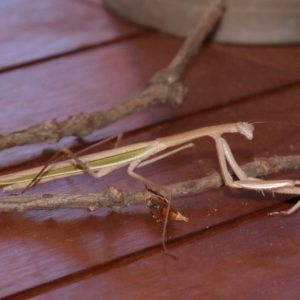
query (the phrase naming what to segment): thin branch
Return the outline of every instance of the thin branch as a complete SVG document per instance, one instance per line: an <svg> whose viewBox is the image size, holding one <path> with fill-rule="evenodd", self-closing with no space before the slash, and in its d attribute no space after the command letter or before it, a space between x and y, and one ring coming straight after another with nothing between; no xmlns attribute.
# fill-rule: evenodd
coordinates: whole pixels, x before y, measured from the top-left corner
<svg viewBox="0 0 300 300"><path fill-rule="evenodd" d="M192 57L197 53L201 45L207 36L217 24L225 10L225 0L214 0L211 4L206 11L197 24L193 29L176 55L168 67L157 72L152 78L150 82L166 82L166 81L170 83L178 81L182 76L183 73Z"/></svg>
<svg viewBox="0 0 300 300"><path fill-rule="evenodd" d="M40 195L13 195L0 198L0 212L17 212L22 213L31 210L49 210L67 208L81 208L89 211L93 211L102 207L107 207L114 210L140 203L145 203L149 195L146 190L140 191L132 191L122 190L112 186L107 186L98 193L76 194L64 194L52 195L48 194ZM268 159L258 159L253 162L246 164L242 168L249 177L262 177L280 172L300 169L300 156L294 156L280 157L276 156ZM218 172L203 178L174 184L166 187L172 192L172 197L175 198L199 194L213 189L220 188L223 184L221 176Z"/></svg>
<svg viewBox="0 0 300 300"><path fill-rule="evenodd" d="M61 138L69 136L83 137L91 133L95 130L102 128L126 116L145 109L150 106L167 103L173 106L177 106L181 104L187 92L186 86L180 79L185 68L190 59L198 50L204 39L214 26L222 15L224 8L224 0L215 0L201 19L192 33L186 40L176 56L169 66L155 74L150 80L147 88L143 91L116 105L105 111L100 111L88 114L83 113L69 117L67 120L60 122L53 120L34 125L24 130L4 134L0 136L0 150L12 147L37 143L42 142L53 143L57 143Z"/></svg>

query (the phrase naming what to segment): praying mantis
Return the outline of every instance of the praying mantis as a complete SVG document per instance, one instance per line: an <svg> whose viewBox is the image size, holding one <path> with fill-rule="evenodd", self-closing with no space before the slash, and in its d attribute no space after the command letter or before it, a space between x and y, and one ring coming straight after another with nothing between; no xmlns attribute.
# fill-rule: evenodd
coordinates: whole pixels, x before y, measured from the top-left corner
<svg viewBox="0 0 300 300"><path fill-rule="evenodd" d="M128 165L127 171L130 176L153 188L164 191L168 203L165 215L165 220L167 220L169 216L171 207L171 192L166 188L136 173L135 169L146 165L187 148L195 147L193 140L206 136L209 136L215 140L218 158L222 177L225 184L231 187L249 189L259 191L269 191L273 193L294 194L300 194L300 181L296 180L265 180L248 177L244 171L239 167L226 140L221 135L225 133L240 133L250 140L253 138L254 125L244 122L239 122L195 129L190 131L156 139L155 141L144 142L116 148L89 155L78 157L69 150L65 148L59 151L67 154L71 159L64 161L49 164L44 167L35 168L11 174L0 176L0 186L2 186L4 191L10 191L16 189L26 189L33 185L75 175L87 173L94 177L99 178L104 177L115 170ZM277 212L271 214L290 214L297 210L300 206L300 201L287 211ZM167 252L165 241L167 221L165 221L162 237L164 251ZM179 147L168 152L152 158L151 157L158 153L171 147L175 147ZM228 169L228 164L238 179L234 181ZM153 194L154 197L160 197L159 194Z"/></svg>

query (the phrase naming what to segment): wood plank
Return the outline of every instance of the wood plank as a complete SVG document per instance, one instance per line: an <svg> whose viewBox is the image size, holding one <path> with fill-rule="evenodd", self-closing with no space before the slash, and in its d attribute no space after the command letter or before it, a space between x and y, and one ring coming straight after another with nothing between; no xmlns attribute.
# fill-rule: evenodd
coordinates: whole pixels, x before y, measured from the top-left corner
<svg viewBox="0 0 300 300"><path fill-rule="evenodd" d="M199 298L204 299L297 299L299 294L299 277L300 257L299 248L300 238L298 232L300 222L297 214L287 217L266 217L266 210L234 221L222 226L200 231L193 236L182 241L171 249L179 257L175 261L161 254L154 253L121 261L117 266L109 270L104 267L93 270L89 278L80 277L78 281L74 280L67 285L44 293L31 299L42 299L46 296L50 298L61 298L110 299L159 299L167 297L173 299L182 299L182 294L189 299ZM288 205L279 207L285 210Z"/></svg>
<svg viewBox="0 0 300 300"><path fill-rule="evenodd" d="M180 257L178 264L162 255L160 242L162 226L153 221L143 206L129 207L119 212L111 212L105 209L90 213L70 209L32 212L21 215L1 214L0 249L0 297L11 296L21 297L36 295L54 297L65 295L76 297L111 297L133 289L137 295L163 296L174 289L174 296L183 294L180 288L188 278L189 295L211 296L219 286L223 295L241 297L245 290L252 296L258 278L269 276L255 296L265 293L284 295L284 287L277 289L272 280L277 283L281 275L288 286L288 278L294 285L298 258L289 242L286 253L279 247L283 240L297 240L295 218L273 218L270 224L264 213L252 217L254 212L289 198L280 195L274 199L269 195L265 197L255 192L223 188L198 196L179 199L174 201L182 213L191 218L188 224L178 223L168 229L168 238L173 242L172 251ZM3 72L0 77L1 113L0 127L2 133L23 128L48 119L62 120L73 114L104 109L143 89L152 74L169 63L183 41L154 34L139 35L143 31L117 20L106 12L96 0L74 1L26 1L14 0L0 3L0 11L11 18L0 18L0 28L5 28L5 38L1 41L0 60L4 69L22 64L24 68ZM98 139L117 133L142 128L129 134L124 140L124 144L148 140L203 126L249 120L287 122L292 124L257 124L254 141L247 141L242 137L228 135L228 140L240 164L246 163L256 157L295 154L299 154L298 127L300 47L269 48L265 47L239 47L211 44L205 46L193 61L185 76L190 92L185 103L177 110L167 107L157 107L130 117L92 135L89 140ZM84 175L33 188L29 193L85 192L98 190L106 184L114 184L122 188L141 188L141 184L129 178L123 169L99 181ZM189 150L143 169L141 174L163 184L201 177ZM28 159L51 147L42 144L3 151L0 157L1 165ZM209 138L197 141L203 173L208 173L218 169L214 144ZM245 278L240 275L238 267L241 258L250 262L245 267ZM107 284L112 290L105 288L93 295L97 280ZM25 67L26 63L60 55L65 56ZM33 161L10 169L5 172L34 166L37 162ZM254 232L258 234L244 243L243 234ZM280 178L298 178L297 172L290 172ZM281 226L287 230L281 232L285 238L275 236ZM254 259L260 259L264 269L257 267ZM128 280L122 281L119 276L128 272ZM221 265L222 274L216 277L216 268ZM253 279L254 283L247 289L245 282ZM57 147L70 143L70 139L65 139ZM39 162L44 163L49 154L44 154ZM277 262L285 254L283 267ZM276 243L275 251L267 245L272 242ZM234 287L233 282L240 282L240 289ZM278 268L271 275L271 266ZM135 39L125 40L130 36L139 36ZM211 233L206 227L218 229ZM203 281L192 281L192 276ZM261 259L252 253L261 253ZM261 252L259 241L265 248ZM204 294L199 294L199 285ZM272 253L267 259L265 253ZM18 39L10 39L18 34Z"/></svg>
<svg viewBox="0 0 300 300"><path fill-rule="evenodd" d="M256 46L241 46L218 44L216 43L212 45L217 49L229 53L235 56L239 56L243 57L248 60L267 66L276 70L281 71L297 74L300 72L299 67L300 59L298 53L299 49L299 45L293 45L281 47L267 46L262 47Z"/></svg>
<svg viewBox="0 0 300 300"><path fill-rule="evenodd" d="M69 52L75 51L126 38L142 33L142 29L120 20L103 8L101 1L95 0L86 0L82 1L66 0L45 0L41 1L37 0L2 0L0 3L0 27L1 31L0 40L0 71L5 69L14 68L21 65L40 60L65 54Z"/></svg>
<svg viewBox="0 0 300 300"><path fill-rule="evenodd" d="M118 213L109 213L104 209L88 214L82 211L69 209L47 212L32 212L21 215L2 215L1 220L2 228L1 232L0 259L3 263L0 270L0 296L3 297L20 292L19 296L26 295L22 291L34 292L36 286L43 285L41 289L50 287L59 281L63 286L78 274L82 276L93 276L93 269L119 268L113 263L131 257L138 257L152 248L160 254L144 260L147 267L154 260L153 268L159 268L158 281L165 281L162 272L173 271L168 269L169 259L162 255L160 241L162 225L155 223L142 206L128 208ZM183 214L191 218L190 222L186 224L178 223L168 229L168 239L177 241L179 256L189 253L189 245L196 251L209 252L211 244L204 242L205 251L196 247L198 241L187 245L181 237L201 232L209 227L222 226L228 221L239 218L283 200L285 196L278 196L274 200L269 194L266 198L256 192L223 188L202 195L176 200L175 203ZM155 136L164 136L205 125L225 123L264 117L265 121L280 121L283 117L296 124L298 118L298 98L300 85L273 94L250 98L225 108L199 113L177 120L136 132L124 142L128 143L151 139ZM254 141L247 141L239 135L228 135L228 140L239 163L243 164L251 160L256 156L286 155L299 153L300 143L296 125L278 124L258 124ZM199 177L199 172L193 162L189 151L167 158L164 162L148 166L140 172L145 176L162 184ZM140 188L141 184L129 178L123 169L100 181L86 176L77 177L43 185L32 190L35 193L47 193L67 191L95 191L105 184L113 183L121 187ZM210 172L218 169L214 144L209 138L200 140L196 144L200 152L202 172ZM175 276L191 278L184 267L180 264ZM141 267L139 276L145 277L145 283L150 278L145 273L148 269ZM283 178L297 178L297 171L283 176ZM110 286L120 292L122 287L111 286L116 283L112 279ZM235 247L243 253L237 240ZM111 280L108 272L106 284ZM177 268L172 259L170 265ZM294 233L290 232L290 238L294 238ZM223 239L228 243L230 236ZM219 259L227 259L223 254ZM136 286L136 280L130 283ZM192 272L199 272L199 267ZM78 290L84 287L80 284ZM207 261L212 259L210 255Z"/></svg>

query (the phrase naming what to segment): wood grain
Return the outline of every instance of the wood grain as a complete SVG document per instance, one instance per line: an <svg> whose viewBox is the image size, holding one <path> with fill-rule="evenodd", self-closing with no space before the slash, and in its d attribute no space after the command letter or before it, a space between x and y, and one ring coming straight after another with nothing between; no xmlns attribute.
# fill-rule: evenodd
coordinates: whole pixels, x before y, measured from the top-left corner
<svg viewBox="0 0 300 300"><path fill-rule="evenodd" d="M39 60L43 60L64 55L69 52L76 52L82 49L94 47L101 44L104 44L141 34L142 30L118 19L104 9L100 1L96 0L54 0L50 1L28 0L12 0L8 1L1 1L0 6L0 26L1 30L0 41L1 45L0 52L0 71L19 67Z"/></svg>
<svg viewBox="0 0 300 300"><path fill-rule="evenodd" d="M273 198L271 194L262 195L253 191L236 190L224 187L198 196L177 199L174 203L179 210L190 219L190 223L176 223L169 227L167 233L170 250L179 258L175 261L162 254L161 240L162 226L154 221L143 206L135 206L116 212L105 209L90 213L74 209L32 212L21 214L0 214L0 297L10 299L38 298L111 299L148 299L170 297L177 299L187 296L192 299L231 298L259 299L282 298L296 299L299 294L298 276L299 213L288 217L267 217L267 213L280 208L273 206L292 197L283 195ZM7 66L16 66L14 70L4 70L0 76L1 114L0 123L1 133L19 129L48 119L63 119L72 114L104 109L143 89L147 81L155 71L167 65L181 44L180 40L153 33L130 36L140 31L107 15L97 1L51 1L16 1L3 1L2 5L15 11L15 27L0 20L0 25L10 37L22 32L26 35L25 24L34 29L36 39L32 46L27 39L18 41L6 39L6 45L11 53L0 51L0 62L9 57ZM254 139L250 142L235 133L226 137L239 164L247 163L257 157L270 157L276 155L300 154L299 126L300 60L299 47L241 47L212 44L207 44L188 69L184 79L189 87L189 93L185 103L179 108L157 107L131 116L91 136L86 140L96 140L121 132L126 132L123 145L150 140L200 127L239 121L264 121L255 125ZM219 169L214 142L207 137L196 141L201 169L197 168L192 151L187 150L137 171L159 184L167 184L199 177ZM84 175L42 185L31 189L29 193L95 192L108 183L124 188L141 188L141 184L128 177L124 168L100 180ZM49 150L73 143L71 139L65 139L57 146L42 144L3 151L0 155L0 166L7 166L25 160L29 162L9 167L0 174L24 169L45 163L50 155ZM25 11L28 21L22 16L21 3L38 11L46 10L49 15L56 16L51 23L51 35L42 25L46 18L31 15L29 11ZM60 27L69 40L68 46L61 48L42 41L53 38L60 40ZM91 37L84 31L79 34L77 26L67 31L68 23L85 25L85 18L93 20L84 28L93 28ZM294 179L299 178L297 171L271 177ZM73 48L86 43L97 45L92 49L83 49L74 53ZM68 11L76 12L73 19L57 21L60 14L66 15ZM104 31L95 29L102 21L109 26ZM32 60L36 63L31 65L16 67ZM20 51L29 52L20 60ZM53 59L39 61L40 57ZM60 57L55 57L58 53L65 53ZM285 209L292 204L284 204Z"/></svg>
<svg viewBox="0 0 300 300"><path fill-rule="evenodd" d="M183 294L190 299L202 298L207 299L228 299L234 297L241 299L261 299L282 298L296 299L295 294L298 281L299 256L299 237L298 233L299 219L296 215L286 218L269 218L265 216L266 211L202 231L177 243L171 250L181 258L175 261L158 253L150 253L146 256L135 257L131 260L125 259L110 270L100 268L91 272L93 276L72 282L65 286L32 298L41 300L46 295L55 298L65 297L72 298L79 298L84 297L90 299L94 298L109 299L123 298L130 299L150 299L168 297L175 299L181 299Z"/></svg>
<svg viewBox="0 0 300 300"><path fill-rule="evenodd" d="M1 296L11 293L12 289L16 292L44 284L48 288L51 283L60 278L62 284L75 274L85 274L91 270L104 268L109 270L114 268L114 262L133 256L138 256L152 248L163 257L160 240L162 226L154 222L143 206L136 206L116 213L109 213L106 209L92 213L87 213L76 210L67 209L59 211L26 213L22 215L2 215L3 230L0 235L2 240L0 253L6 256L7 265L1 268L3 275L10 271L13 276L2 278ZM288 198L280 195L274 199L271 195L264 196L255 192L223 188L200 196L176 200L176 204L182 213L190 218L190 222L186 224L178 223L168 229L168 238L181 245L180 238L204 230L208 227L220 226L231 220L239 219L256 211ZM145 130L129 138L129 142L139 138L139 134L150 139L152 135L162 136L199 126L199 120L204 123L223 123L255 117L258 109L262 115L267 113L271 121L276 116L281 97L276 101L269 96L256 102L256 106L250 105L248 100L230 107L231 115L224 114L221 110L197 114ZM283 131L276 131L273 123L257 126L254 141L247 141L241 136L228 135L228 140L238 160L241 164L251 160L256 156L271 155L271 148L283 141ZM152 165L139 172L160 184L195 178L200 175L192 156L188 151L167 159L163 162ZM54 190L85 191L97 190L101 185L112 182L120 186L140 187L141 184L129 178L123 169L99 181L84 175L39 186L31 191L37 193L48 193ZM197 141L201 163L202 171L209 172L218 169L214 143L207 138ZM286 126L284 132L286 140L293 141L294 152L299 151L300 144L297 140L297 133L294 128ZM290 144L285 143L276 149L277 154L291 154ZM294 101L288 100L285 107L287 113L295 107L296 97ZM287 178L292 178L297 174L286 174ZM266 132L270 132L268 139L264 139ZM25 252L28 259L24 261L22 257ZM14 283L16 279L19 283L17 289ZM180 252L179 259L186 254ZM37 271L40 276L33 276ZM194 263L190 260L191 268ZM272 110L269 103L273 103ZM13 249L18 249L17 254ZM168 266L168 259L165 264Z"/></svg>

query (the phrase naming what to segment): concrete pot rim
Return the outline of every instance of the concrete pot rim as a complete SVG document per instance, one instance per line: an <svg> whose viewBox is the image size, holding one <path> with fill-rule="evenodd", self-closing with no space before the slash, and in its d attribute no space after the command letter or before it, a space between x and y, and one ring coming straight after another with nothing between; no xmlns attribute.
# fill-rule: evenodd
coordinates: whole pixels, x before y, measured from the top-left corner
<svg viewBox="0 0 300 300"><path fill-rule="evenodd" d="M215 33L212 38L215 42L256 45L285 44L294 44L300 42L300 1L296 0L227 0L227 9L218 29ZM196 23L211 1L212 0L106 0L102 0L105 6L122 18L139 25L158 30L162 32L180 37L186 37Z"/></svg>

